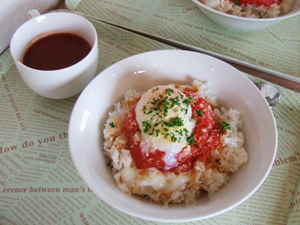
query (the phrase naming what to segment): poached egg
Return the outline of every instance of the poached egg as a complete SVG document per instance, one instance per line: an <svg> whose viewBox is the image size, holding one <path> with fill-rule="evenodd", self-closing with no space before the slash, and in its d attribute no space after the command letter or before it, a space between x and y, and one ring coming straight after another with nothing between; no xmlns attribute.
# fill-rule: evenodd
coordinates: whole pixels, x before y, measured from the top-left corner
<svg viewBox="0 0 300 225"><path fill-rule="evenodd" d="M141 138L140 145L141 149L146 155L148 151L159 150L165 152L164 161L167 167L173 167L177 165L176 154L180 152L185 147L189 147L187 140L187 138L191 135L196 122L192 118L192 110L190 104L191 99L187 97L179 90L167 85L161 85L159 86L155 86L144 93L137 104L135 111L138 124L141 131Z"/></svg>

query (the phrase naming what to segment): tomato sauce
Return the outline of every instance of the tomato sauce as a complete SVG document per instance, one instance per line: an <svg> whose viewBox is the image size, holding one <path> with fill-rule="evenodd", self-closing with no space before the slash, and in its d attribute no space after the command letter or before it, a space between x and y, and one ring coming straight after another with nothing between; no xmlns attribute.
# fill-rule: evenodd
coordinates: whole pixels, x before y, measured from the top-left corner
<svg viewBox="0 0 300 225"><path fill-rule="evenodd" d="M82 60L91 51L91 47L89 43L82 37L78 35L70 33L55 33L47 36L43 37L32 43L26 51L23 57L23 63L27 66L35 69L42 70L53 70L62 69L73 65Z"/></svg>
<svg viewBox="0 0 300 225"><path fill-rule="evenodd" d="M193 118L197 121L193 133L194 137L193 142L189 150L185 149L188 147L183 148L176 156L177 164L174 168L166 168L164 160L165 152L161 151L158 149L144 153L142 151L140 147L140 142L134 137L137 132L141 132L136 120L135 107L127 115L124 126L124 133L129 139L129 147L132 158L138 169L144 169L154 167L162 171L178 173L189 170L192 168L195 161L205 161L210 155L210 151L221 145L220 138L221 130L221 125L216 123L212 107L202 98L198 94L191 90L183 92L188 97L192 97L191 104Z"/></svg>
<svg viewBox="0 0 300 225"><path fill-rule="evenodd" d="M272 4L281 2L279 1L281 0L239 0L238 3L238 5L246 4L250 4L263 5L268 7ZM236 2L236 0L232 0L230 1Z"/></svg>

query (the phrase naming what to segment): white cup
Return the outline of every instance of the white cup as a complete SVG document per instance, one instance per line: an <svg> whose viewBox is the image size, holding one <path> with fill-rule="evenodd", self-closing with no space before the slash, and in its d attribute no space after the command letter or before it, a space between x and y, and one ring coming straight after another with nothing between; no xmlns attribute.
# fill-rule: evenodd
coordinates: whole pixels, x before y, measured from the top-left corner
<svg viewBox="0 0 300 225"><path fill-rule="evenodd" d="M64 12L53 12L41 15L35 10L28 12L29 16L33 17L17 29L12 38L10 44L10 51L20 75L24 81L33 91L42 96L53 99L64 99L75 95L81 92L94 77L96 72L98 61L98 43L97 34L95 28L87 19L75 14ZM22 61L24 52L33 41L34 40L52 33L59 33L64 32L76 34L82 37L88 41L92 48L88 55L76 64L62 69L54 70L39 70L31 68L23 64Z"/></svg>

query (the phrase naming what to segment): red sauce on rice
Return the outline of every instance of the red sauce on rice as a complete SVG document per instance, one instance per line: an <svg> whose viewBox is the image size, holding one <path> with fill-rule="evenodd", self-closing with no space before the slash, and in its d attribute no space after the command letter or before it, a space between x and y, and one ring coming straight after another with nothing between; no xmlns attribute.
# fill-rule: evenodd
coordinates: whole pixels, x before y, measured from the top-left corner
<svg viewBox="0 0 300 225"><path fill-rule="evenodd" d="M192 97L191 104L193 118L197 121L193 133L193 141L190 145L190 149L186 146L176 155L177 163L173 168L166 168L164 160L165 152L159 150L149 151L146 153L142 152L140 145L140 141L135 139L135 135L137 132L141 132L136 119L135 108L133 108L128 114L124 126L124 133L129 139L129 148L131 156L135 164L138 169L145 169L154 167L162 171L178 173L188 171L192 168L195 161L204 161L209 157L211 151L221 145L220 136L222 129L220 124L216 123L212 107L202 98L198 94L191 90L188 90L183 93L188 97ZM200 110L201 114L198 114Z"/></svg>

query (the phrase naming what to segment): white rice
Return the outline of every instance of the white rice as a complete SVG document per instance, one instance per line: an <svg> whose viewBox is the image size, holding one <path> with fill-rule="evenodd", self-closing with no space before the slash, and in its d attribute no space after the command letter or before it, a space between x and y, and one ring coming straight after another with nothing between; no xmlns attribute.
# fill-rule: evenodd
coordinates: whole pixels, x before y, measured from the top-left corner
<svg viewBox="0 0 300 225"><path fill-rule="evenodd" d="M114 110L110 112L104 130L104 136L105 140L104 145L105 154L110 158L113 174L119 189L123 192L130 194L143 196L153 201L168 204L174 204L183 202L188 203L192 203L199 197L201 193L206 192L210 195L217 191L223 185L227 182L232 174L237 172L241 165L248 160L248 156L243 146L244 142L244 137L240 129L242 126L242 121L241 114L235 109L231 109L227 110L223 108L217 109L217 98L214 90L210 84L206 82L200 82L195 80L191 85L180 85L179 90L183 90L186 86L198 90L198 94L213 106L216 121L221 123L223 120L231 125L231 129L222 134L220 139L223 145L222 150L213 150L209 159L209 163L200 162L196 162L190 171L177 174L169 172L162 172L154 168L140 170L136 168L128 149L128 140L123 131L123 127L127 113L134 107L141 96L143 92L134 90L130 90L125 93L124 99L114 105ZM115 128L109 125L112 121L115 125Z"/></svg>
<svg viewBox="0 0 300 225"><path fill-rule="evenodd" d="M277 3L272 4L268 7L263 5L248 4L236 5L232 1L228 0L198 0L207 6L217 10L225 13L242 17L255 18L271 18L286 14L290 11L293 6L295 2L295 0L281 0L279 4L275 4Z"/></svg>

